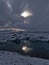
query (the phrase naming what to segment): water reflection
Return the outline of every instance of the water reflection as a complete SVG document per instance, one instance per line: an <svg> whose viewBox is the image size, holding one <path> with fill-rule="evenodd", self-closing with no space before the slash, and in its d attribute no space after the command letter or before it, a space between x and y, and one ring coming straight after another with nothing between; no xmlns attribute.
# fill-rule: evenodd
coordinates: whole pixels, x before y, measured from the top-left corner
<svg viewBox="0 0 49 65"><path fill-rule="evenodd" d="M32 49L30 47L24 46L23 45L22 49L25 53L26 51L26 53L31 51Z"/></svg>

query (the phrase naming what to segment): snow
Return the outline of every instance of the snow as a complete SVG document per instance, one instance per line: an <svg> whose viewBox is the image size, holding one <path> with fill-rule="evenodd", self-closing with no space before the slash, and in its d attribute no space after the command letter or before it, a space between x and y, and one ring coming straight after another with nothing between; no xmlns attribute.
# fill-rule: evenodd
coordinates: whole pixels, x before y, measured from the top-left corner
<svg viewBox="0 0 49 65"><path fill-rule="evenodd" d="M49 41L49 33L31 33L25 32L27 33L24 32L19 34L19 31L18 33L14 31L6 30L2 31L0 31L0 42L4 41L2 42L9 40L15 40L17 38L21 39L19 40L24 39L28 37L29 37L31 41L32 40L35 41L33 40L37 41L35 40L45 41Z"/></svg>
<svg viewBox="0 0 49 65"><path fill-rule="evenodd" d="M0 51L0 65L49 65L49 60L38 58L31 57L23 56L15 52L4 51Z"/></svg>

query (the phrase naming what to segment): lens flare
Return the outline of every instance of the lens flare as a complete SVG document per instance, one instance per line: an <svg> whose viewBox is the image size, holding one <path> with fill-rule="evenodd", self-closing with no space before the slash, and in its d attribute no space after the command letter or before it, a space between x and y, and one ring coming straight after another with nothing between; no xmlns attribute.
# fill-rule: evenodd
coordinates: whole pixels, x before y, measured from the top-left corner
<svg viewBox="0 0 49 65"><path fill-rule="evenodd" d="M11 5L8 1L7 4L10 9L11 7Z"/></svg>
<svg viewBox="0 0 49 65"><path fill-rule="evenodd" d="M8 7L10 10L11 11L12 11L12 7L9 1L6 2L6 3Z"/></svg>

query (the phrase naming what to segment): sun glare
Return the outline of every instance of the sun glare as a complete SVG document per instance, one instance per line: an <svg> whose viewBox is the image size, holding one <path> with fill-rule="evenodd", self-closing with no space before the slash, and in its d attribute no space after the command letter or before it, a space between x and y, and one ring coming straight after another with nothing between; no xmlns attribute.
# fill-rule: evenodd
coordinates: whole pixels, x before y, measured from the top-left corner
<svg viewBox="0 0 49 65"><path fill-rule="evenodd" d="M28 11L25 11L21 13L21 16L25 18L30 17L28 16L32 16L32 13Z"/></svg>
<svg viewBox="0 0 49 65"><path fill-rule="evenodd" d="M22 49L24 52L28 52L32 49L26 46L23 46Z"/></svg>

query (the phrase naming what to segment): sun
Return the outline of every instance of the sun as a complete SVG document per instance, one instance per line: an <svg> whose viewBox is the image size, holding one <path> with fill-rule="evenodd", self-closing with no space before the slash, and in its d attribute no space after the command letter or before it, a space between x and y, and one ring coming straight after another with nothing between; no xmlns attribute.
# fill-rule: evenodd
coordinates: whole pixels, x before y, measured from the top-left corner
<svg viewBox="0 0 49 65"><path fill-rule="evenodd" d="M32 14L32 13L26 10L27 11L22 12L21 15L22 17L26 18L33 15Z"/></svg>

